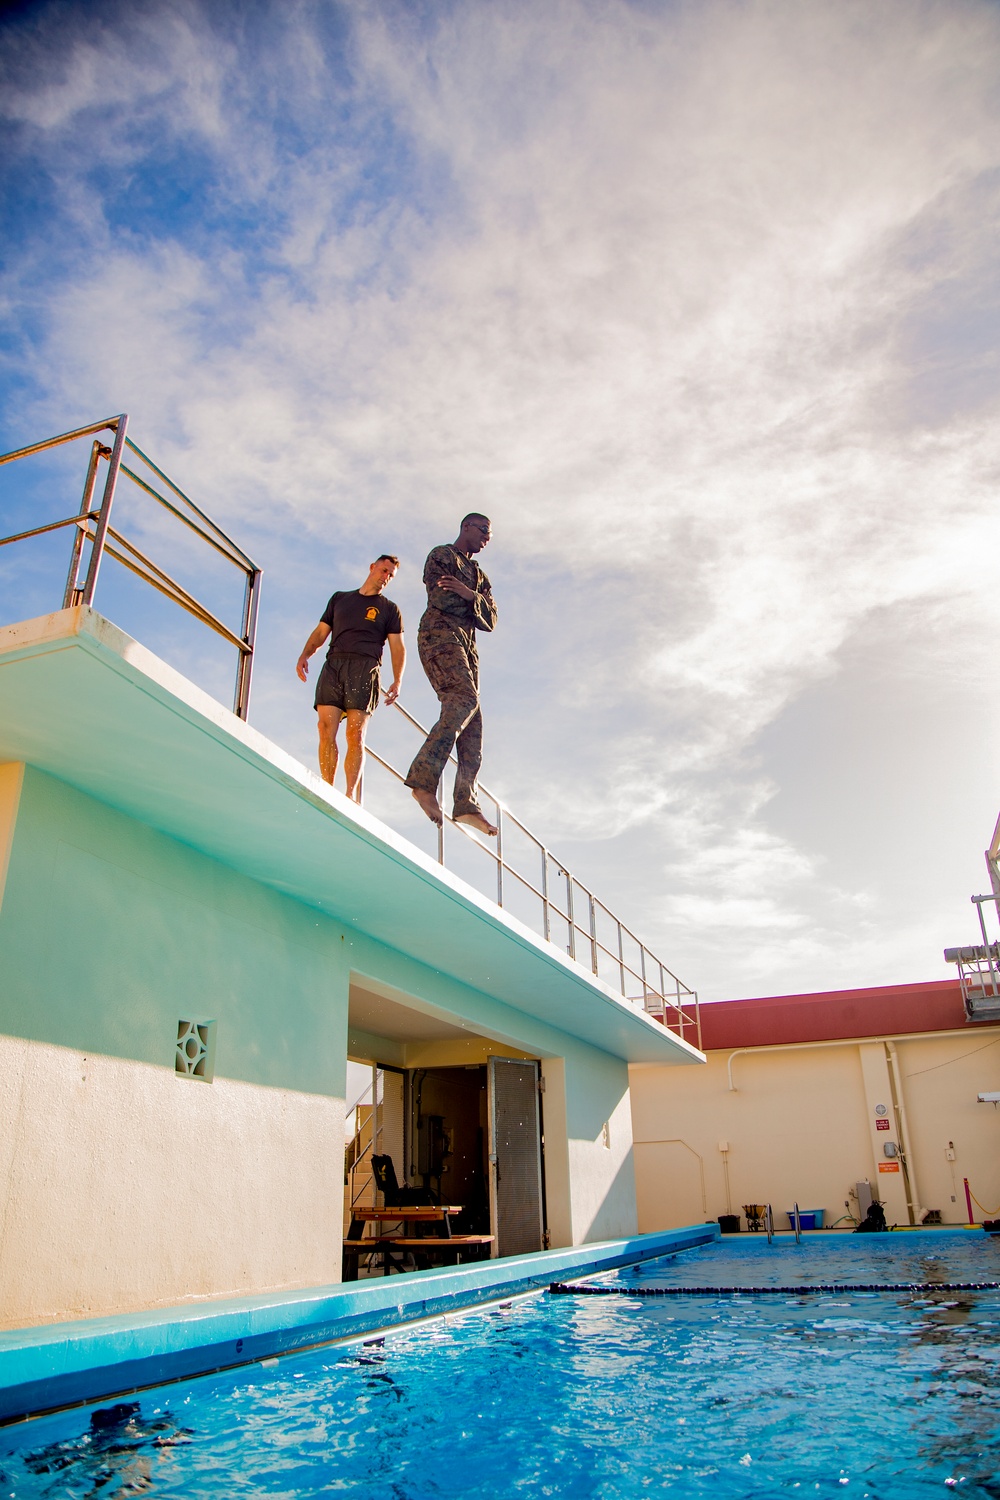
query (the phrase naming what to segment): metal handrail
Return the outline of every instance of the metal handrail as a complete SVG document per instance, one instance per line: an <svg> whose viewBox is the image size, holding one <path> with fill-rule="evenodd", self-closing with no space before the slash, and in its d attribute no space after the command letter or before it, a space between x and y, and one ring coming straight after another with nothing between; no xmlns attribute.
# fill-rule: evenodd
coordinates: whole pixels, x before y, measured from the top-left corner
<svg viewBox="0 0 1000 1500"><path fill-rule="evenodd" d="M162 471L127 435L128 414L122 414L0 455L0 466L100 432L111 431L115 437L111 448L94 438L80 508L76 515L0 539L0 547L70 526L76 528L62 608L93 604L100 567L106 554L226 640L239 653L233 712L247 719L262 572L243 550ZM110 524L112 508L120 476L127 478L244 574L245 584L240 633L226 626L217 616ZM126 447L166 486L185 511L121 461ZM101 503L95 508L93 501L101 462L108 465ZM85 578L81 581L84 543L91 543Z"/></svg>
<svg viewBox="0 0 1000 1500"><path fill-rule="evenodd" d="M94 437L78 514L0 539L0 547L67 527L74 527L74 539L62 608L93 604L100 566L107 554L234 646L239 656L233 711L247 718L260 588L261 572L242 549L163 472L127 435L128 416L124 413L0 455L1 465L86 437ZM505 905L505 874L540 903L542 936L582 964L577 937L585 939L591 972L600 978L602 961L616 973L619 992L627 1002L656 1017L665 1026L702 1047L698 996L647 948L492 792L480 785L480 792L496 807L496 849L483 844L466 828L446 816L438 830L438 860L445 865L445 821L456 827L495 864L497 906ZM241 571L245 578L242 630L238 635L111 524L112 506L121 475L132 482ZM517 830L533 847L541 861L539 883L515 867L504 853L504 828ZM122 462L126 447L171 492L171 500ZM601 916L611 922L615 935L613 948L602 941L598 923ZM401 783L404 775L371 748L370 757ZM428 732L399 702L394 707L423 738ZM94 499L101 463L108 464L102 497L95 507ZM633 944L638 956L638 969L626 957L625 942ZM553 921L566 923L565 945L553 931ZM110 448L93 435L111 431L115 437ZM85 577L81 583L84 544L91 543ZM583 897L585 926L577 918L577 896ZM565 903L557 898L556 889L565 881Z"/></svg>
<svg viewBox="0 0 1000 1500"><path fill-rule="evenodd" d="M680 980L625 924L552 854L548 847L481 782L477 790L495 808L496 848L481 842L467 826L456 822L444 811L438 830L437 859L446 866L445 824L457 829L496 866L496 905L505 907L504 876L508 875L540 903L541 935L600 978L602 954L611 969L616 970L618 991L629 1004L656 1018L668 1029L701 1049L701 1020L697 993ZM538 884L524 872L514 867L504 853L504 828L515 828L533 846L541 861L541 878ZM405 775L369 745L366 753L398 782L405 783ZM602 914L614 925L615 947L607 947L598 933L598 917ZM393 706L424 739L429 732L398 700ZM550 863L556 874L556 884L565 880L565 906L556 899L549 878ZM625 941L635 944L639 966L637 970L625 957ZM566 940L563 944L552 930L554 916L566 924ZM586 927L577 920L576 892L584 898ZM587 961L581 960L576 936L581 934L589 951ZM450 763L457 767L457 757L452 752ZM639 993L629 993L631 980Z"/></svg>

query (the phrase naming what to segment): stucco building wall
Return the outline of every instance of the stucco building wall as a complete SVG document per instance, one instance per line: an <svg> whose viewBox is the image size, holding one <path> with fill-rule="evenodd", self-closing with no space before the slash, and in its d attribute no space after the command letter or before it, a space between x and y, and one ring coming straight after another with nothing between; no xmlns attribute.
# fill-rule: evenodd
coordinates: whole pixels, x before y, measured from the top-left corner
<svg viewBox="0 0 1000 1500"><path fill-rule="evenodd" d="M29 767L23 773L13 830L0 922L0 1058L0 1319L6 1326L176 1302L187 1298L303 1285L339 1278L349 968L341 931L303 908ZM178 1075L173 1066L180 1019L216 1022L215 1080L211 1084Z"/></svg>
<svg viewBox="0 0 1000 1500"><path fill-rule="evenodd" d="M869 1180L892 1222L906 1224L935 1208L945 1224L967 1222L963 1180L966 1176L984 1211L1000 1206L1000 1111L976 1101L979 1092L1000 1090L1000 1026L965 1025L957 985L910 986L917 993L908 1013L937 1030L879 1036L881 992L855 992L854 1025L868 1017L874 1034L788 1042L786 1036L841 1030L832 997L786 997L806 1004L771 1003L772 1025L761 1024L762 1002L748 1002L746 1028L737 1002L704 1030L728 1044L708 1051L705 1069L667 1070L654 1065L635 1065L630 1069L640 1231L649 1231L739 1212L744 1203L771 1203L781 1228L787 1208L824 1209L827 1227L858 1208L852 1192L857 1181ZM902 1019L903 986L885 994L895 1020ZM908 1171L884 1151L887 1141L902 1149Z"/></svg>
<svg viewBox="0 0 1000 1500"><path fill-rule="evenodd" d="M0 767L0 861L9 847L0 918L0 1323L8 1327L176 1303L188 1299L334 1282L341 1277L346 1063L349 1054L409 1067L480 1062L492 1054L538 1057L547 1088L543 1100L548 1226L554 1247L634 1233L636 1220L627 1065L623 1061L372 939L344 920L286 897L35 768ZM352 986L378 986L419 1017L442 1018L465 1033L460 1041L403 1041L355 1034L349 1026ZM215 1022L214 1082L206 1083L174 1072L177 1026L182 1019Z"/></svg>

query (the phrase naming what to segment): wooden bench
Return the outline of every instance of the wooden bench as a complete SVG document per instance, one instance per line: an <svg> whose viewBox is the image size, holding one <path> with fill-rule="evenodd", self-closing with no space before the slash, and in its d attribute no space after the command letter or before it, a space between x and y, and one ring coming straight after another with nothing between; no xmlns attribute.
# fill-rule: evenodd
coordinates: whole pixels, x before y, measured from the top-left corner
<svg viewBox="0 0 1000 1500"><path fill-rule="evenodd" d="M454 1256L454 1263L459 1264L465 1252L470 1252L473 1259L481 1258L485 1248L494 1244L495 1237L488 1234L470 1234L446 1236L390 1236L388 1242L392 1247L412 1254L417 1264L448 1263Z"/></svg>

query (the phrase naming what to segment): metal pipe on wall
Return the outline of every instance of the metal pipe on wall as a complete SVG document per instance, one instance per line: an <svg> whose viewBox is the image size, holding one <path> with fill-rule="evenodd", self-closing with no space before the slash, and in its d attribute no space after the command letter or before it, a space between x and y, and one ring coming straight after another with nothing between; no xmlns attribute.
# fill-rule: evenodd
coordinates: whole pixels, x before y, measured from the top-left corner
<svg viewBox="0 0 1000 1500"><path fill-rule="evenodd" d="M921 1220L923 1211L919 1198L911 1148L898 1056L895 1044L892 1040L886 1040L885 1047L888 1059L895 1101L900 1140L904 1156L904 1180L906 1184L907 1203L912 1223L917 1225Z"/></svg>
<svg viewBox="0 0 1000 1500"><path fill-rule="evenodd" d="M646 1145L679 1144L696 1157L699 1165L700 1182L703 1214L707 1214L707 1197L704 1162L703 1157L686 1141L680 1138L668 1138L664 1139L633 1140L633 1147Z"/></svg>

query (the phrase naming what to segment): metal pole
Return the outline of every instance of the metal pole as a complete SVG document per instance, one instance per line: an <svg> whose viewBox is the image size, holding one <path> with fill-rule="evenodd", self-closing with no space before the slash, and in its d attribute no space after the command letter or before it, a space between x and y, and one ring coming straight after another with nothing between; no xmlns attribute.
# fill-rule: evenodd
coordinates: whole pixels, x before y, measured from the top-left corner
<svg viewBox="0 0 1000 1500"><path fill-rule="evenodd" d="M548 897L548 854L543 845L541 849L542 861L542 883L543 923L544 937L546 941L551 941L549 904Z"/></svg>
<svg viewBox="0 0 1000 1500"><path fill-rule="evenodd" d="M0 455L0 465L55 447L78 438L106 430L114 430L117 422L122 419L113 417L104 421L98 422L7 453Z"/></svg>
<svg viewBox="0 0 1000 1500"><path fill-rule="evenodd" d="M445 862L444 821L443 811L441 820L437 826L438 863L444 866ZM443 781L443 775L439 781L437 791L438 800L441 802Z"/></svg>
<svg viewBox="0 0 1000 1500"><path fill-rule="evenodd" d="M795 1234L795 1239L797 1246L801 1241L801 1228L799 1210L797 1202L793 1203L793 1222Z"/></svg>
<svg viewBox="0 0 1000 1500"><path fill-rule="evenodd" d="M569 954L572 959L576 961L576 928L574 911L573 888L573 882L572 877L568 871L563 870L562 874L566 877L567 887L567 911L569 922Z"/></svg>
<svg viewBox="0 0 1000 1500"><path fill-rule="evenodd" d="M76 529L62 607L66 609L74 606L78 601L78 574L81 555L86 533L81 523ZM80 510L81 517L88 514L91 508L96 482L98 463L101 456L109 456L111 450L95 439L92 447Z"/></svg>
<svg viewBox="0 0 1000 1500"><path fill-rule="evenodd" d="M657 960L659 975L660 997L661 998L663 1022L665 1026L668 1025L666 1018L667 1004L666 1005L664 967L662 961ZM683 1039L683 1026L681 1023L680 1028L680 1033Z"/></svg>
<svg viewBox="0 0 1000 1500"><path fill-rule="evenodd" d="M592 963L592 971L596 977L599 972L597 938L595 898L588 892L590 938Z"/></svg>
<svg viewBox="0 0 1000 1500"><path fill-rule="evenodd" d="M499 907L503 908L503 851L502 847L503 831L502 808L499 802L496 802L497 816L496 852L497 866L497 903Z"/></svg>
<svg viewBox="0 0 1000 1500"><path fill-rule="evenodd" d="M766 1207L765 1221L768 1243L771 1246L773 1234L773 1217L771 1205L769 1203Z"/></svg>
<svg viewBox="0 0 1000 1500"><path fill-rule="evenodd" d="M261 569L254 569L253 573L247 575L244 603L242 639L250 649L247 653L239 653L234 704L234 711L242 720L248 718L253 659L262 574Z"/></svg>
<svg viewBox="0 0 1000 1500"><path fill-rule="evenodd" d="M621 992L624 998L627 996L623 950L623 931L621 922L616 919L618 935L618 944Z"/></svg>
<svg viewBox="0 0 1000 1500"><path fill-rule="evenodd" d="M92 606L108 528L118 475L125 443L128 415L123 413L116 418L116 435L109 462L109 467L90 557L88 570L82 594L81 603Z"/></svg>

